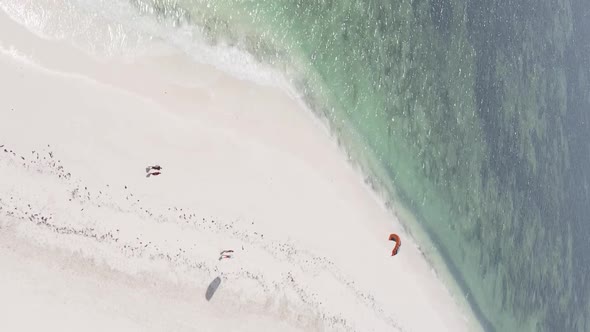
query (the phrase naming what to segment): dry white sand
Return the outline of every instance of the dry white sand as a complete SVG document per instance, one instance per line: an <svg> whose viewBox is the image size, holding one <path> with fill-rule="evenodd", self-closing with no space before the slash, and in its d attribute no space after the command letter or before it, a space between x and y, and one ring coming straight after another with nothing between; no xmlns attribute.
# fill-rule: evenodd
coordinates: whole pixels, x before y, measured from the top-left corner
<svg viewBox="0 0 590 332"><path fill-rule="evenodd" d="M108 331L178 331L288 331L292 330L421 331L460 331L474 328L455 300L436 277L415 244L365 184L322 125L305 109L279 89L238 80L209 66L190 64L180 56L138 58L131 63L97 60L63 42L41 39L0 13L0 209L0 329L6 331ZM393 231L401 235L403 243L399 256L389 256L394 243L386 240ZM209 283L219 275L223 281L209 302L204 297ZM161 176L146 178L145 166L156 163L164 167ZM220 250L235 249L234 258L218 261Z"/></svg>

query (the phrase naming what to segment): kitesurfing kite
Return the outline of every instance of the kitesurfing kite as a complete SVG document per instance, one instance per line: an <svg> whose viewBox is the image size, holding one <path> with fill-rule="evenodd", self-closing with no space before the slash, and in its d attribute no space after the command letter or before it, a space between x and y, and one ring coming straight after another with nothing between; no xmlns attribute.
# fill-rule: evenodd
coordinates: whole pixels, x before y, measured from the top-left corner
<svg viewBox="0 0 590 332"><path fill-rule="evenodd" d="M401 241L399 236L396 234L390 234L389 239L391 241L395 241L395 246L392 251L392 256L395 256L398 252L399 249L401 245Z"/></svg>

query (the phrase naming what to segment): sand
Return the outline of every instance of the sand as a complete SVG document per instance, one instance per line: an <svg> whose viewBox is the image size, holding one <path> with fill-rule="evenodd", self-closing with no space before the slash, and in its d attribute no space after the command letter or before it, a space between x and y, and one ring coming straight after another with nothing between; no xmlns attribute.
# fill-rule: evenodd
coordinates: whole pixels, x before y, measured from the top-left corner
<svg viewBox="0 0 590 332"><path fill-rule="evenodd" d="M281 89L240 80L206 64L194 64L181 55L144 56L133 59L96 59L64 42L41 39L0 12L0 154L0 303L2 331L58 330L187 331L433 331L461 331L474 329L474 322L451 295L394 216L363 181L363 177L349 162L321 121ZM394 243L387 241L390 232L399 234L404 242L398 256L389 256ZM218 276L223 280L210 301L204 298L208 285ZM146 177L146 165L161 164L162 175ZM225 249L234 249L233 258L219 260L219 252Z"/></svg>

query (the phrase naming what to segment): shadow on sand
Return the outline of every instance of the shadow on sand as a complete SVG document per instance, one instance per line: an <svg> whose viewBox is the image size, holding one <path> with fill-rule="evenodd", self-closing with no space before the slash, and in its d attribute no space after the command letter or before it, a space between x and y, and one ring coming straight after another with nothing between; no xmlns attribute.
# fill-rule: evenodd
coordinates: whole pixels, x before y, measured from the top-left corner
<svg viewBox="0 0 590 332"><path fill-rule="evenodd" d="M213 296L217 290L221 282L221 278L220 277L216 277L209 285L206 291L206 292L205 296L207 301L210 301Z"/></svg>

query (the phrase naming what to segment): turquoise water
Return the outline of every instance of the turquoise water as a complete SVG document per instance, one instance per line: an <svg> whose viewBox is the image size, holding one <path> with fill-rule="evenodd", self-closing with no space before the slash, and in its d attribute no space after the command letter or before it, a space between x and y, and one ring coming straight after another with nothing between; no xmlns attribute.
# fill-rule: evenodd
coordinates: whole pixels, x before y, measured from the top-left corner
<svg viewBox="0 0 590 332"><path fill-rule="evenodd" d="M406 220L407 227L424 230L438 251L484 328L491 331L590 331L590 257L590 91L590 2L581 0L562 1L528 0L402 0L398 1L358 0L230 0L214 3L191 0L131 0L144 14L155 15L163 22L179 28L193 27L205 35L209 43L232 45L254 54L259 60L285 73L312 110L329 120L331 127L371 178L376 188L383 189L391 201L410 210L416 221Z"/></svg>

